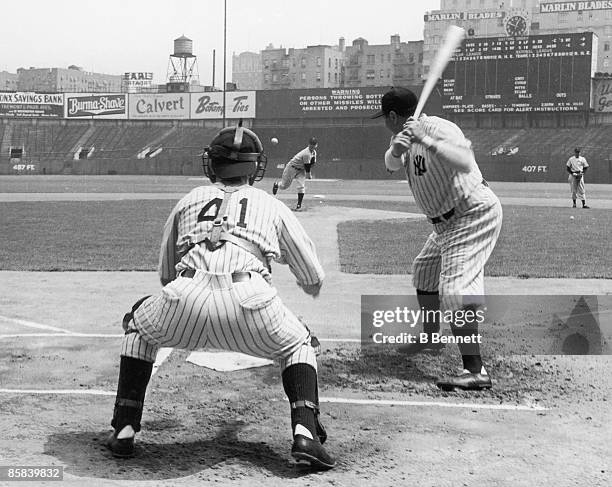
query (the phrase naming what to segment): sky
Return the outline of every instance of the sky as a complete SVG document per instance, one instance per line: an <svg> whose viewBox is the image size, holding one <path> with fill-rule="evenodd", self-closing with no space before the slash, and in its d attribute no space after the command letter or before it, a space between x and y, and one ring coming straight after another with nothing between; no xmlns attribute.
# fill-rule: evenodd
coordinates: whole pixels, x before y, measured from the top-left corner
<svg viewBox="0 0 612 487"><path fill-rule="evenodd" d="M130 71L154 72L154 83L165 83L174 39L184 35L193 40L193 53L197 56L198 70L201 84L212 85L212 50L216 51L216 86L222 86L224 0L18 0L2 3L3 21L0 30L0 71L16 72L19 67L27 68L31 66L39 68L80 66L86 71L118 75ZM423 16L426 11L439 9L440 0L310 0L297 2L293 0L227 0L227 81L231 80L231 54L245 51L258 52L269 45L300 48L317 44L337 45L339 37L344 37L348 46L358 37L363 37L371 44L387 44L392 34L399 34L402 41L423 39Z"/></svg>

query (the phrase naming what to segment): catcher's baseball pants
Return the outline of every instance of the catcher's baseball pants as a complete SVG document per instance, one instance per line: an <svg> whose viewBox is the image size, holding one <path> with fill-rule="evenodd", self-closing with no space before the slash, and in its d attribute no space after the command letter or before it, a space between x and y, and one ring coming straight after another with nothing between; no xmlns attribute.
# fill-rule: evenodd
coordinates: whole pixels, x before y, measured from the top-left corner
<svg viewBox="0 0 612 487"><path fill-rule="evenodd" d="M570 173L568 179L570 186L570 190L572 199L576 199L585 200L585 192L584 177L582 176L577 178Z"/></svg>
<svg viewBox="0 0 612 487"><path fill-rule="evenodd" d="M310 344L310 333L294 314L284 306L274 287L270 286L260 274L251 272L251 278L242 282L233 282L231 274L213 274L198 269L193 278L180 276L164 287L159 295L147 298L136 311L123 340L121 355L154 362L159 348L167 347L191 350L209 347L239 352L262 358L278 359L282 370L293 364L306 363L316 368L316 351Z"/></svg>
<svg viewBox="0 0 612 487"><path fill-rule="evenodd" d="M466 297L483 300L484 292L484 267L495 245L501 229L502 219L502 207L497 197L486 185L480 185L458 208L455 215L448 221L434 225L434 229L413 264L413 283L416 289L432 292L439 292L441 310L452 310L461 309L466 303Z"/></svg>
<svg viewBox="0 0 612 487"><path fill-rule="evenodd" d="M279 189L284 190L288 189L291 185L294 179L296 181L297 189L298 193L305 193L305 184L306 176L305 169L297 168L290 164L287 164L284 169L281 180L279 184Z"/></svg>

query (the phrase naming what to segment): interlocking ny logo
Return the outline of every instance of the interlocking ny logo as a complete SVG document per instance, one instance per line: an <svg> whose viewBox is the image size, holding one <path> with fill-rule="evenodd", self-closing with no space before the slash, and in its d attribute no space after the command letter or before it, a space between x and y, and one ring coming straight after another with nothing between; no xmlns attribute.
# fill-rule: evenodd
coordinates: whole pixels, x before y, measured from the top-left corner
<svg viewBox="0 0 612 487"><path fill-rule="evenodd" d="M417 155L413 158L413 163L416 177L417 176L421 176L426 173L427 169L426 168L425 159L421 154Z"/></svg>

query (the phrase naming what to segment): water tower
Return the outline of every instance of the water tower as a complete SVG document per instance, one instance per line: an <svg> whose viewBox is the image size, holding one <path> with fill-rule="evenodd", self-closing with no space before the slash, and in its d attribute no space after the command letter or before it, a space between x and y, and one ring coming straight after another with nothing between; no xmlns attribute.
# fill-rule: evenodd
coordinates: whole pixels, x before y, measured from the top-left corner
<svg viewBox="0 0 612 487"><path fill-rule="evenodd" d="M199 76L197 62L197 58L193 53L193 41L184 35L174 40L174 52L169 56L169 60L167 72L167 92L188 92L190 84L194 83L199 84Z"/></svg>

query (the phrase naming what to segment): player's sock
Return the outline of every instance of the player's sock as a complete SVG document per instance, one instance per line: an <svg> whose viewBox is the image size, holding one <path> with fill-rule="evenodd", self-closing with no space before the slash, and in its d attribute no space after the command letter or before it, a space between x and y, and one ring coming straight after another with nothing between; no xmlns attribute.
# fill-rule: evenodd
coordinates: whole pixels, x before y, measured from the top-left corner
<svg viewBox="0 0 612 487"><path fill-rule="evenodd" d="M462 357L463 367L472 373L480 373L483 366L480 351L480 346L478 342L472 343L470 339L470 343L458 343L458 348ZM455 337L460 338L470 337L473 335L478 336L478 322L471 320L459 326L454 323L450 323L451 331ZM475 315L478 309L478 305L467 305L462 309L466 311L471 310Z"/></svg>
<svg viewBox="0 0 612 487"><path fill-rule="evenodd" d="M417 289L417 299L421 308L425 310L428 317L430 314L434 316L434 318L430 319L429 318L423 321L423 331L429 334L438 333L440 329L440 325L437 318L438 314L437 313L433 313L428 314L427 311L439 311L440 303L438 292L431 292Z"/></svg>
<svg viewBox="0 0 612 487"><path fill-rule="evenodd" d="M138 359L122 356L121 359L117 393L113 416L111 424L117 433L121 432L128 425L132 427L135 433L139 431L141 427L140 423L143 409L143 404L147 386L151 376L153 363Z"/></svg>
<svg viewBox="0 0 612 487"><path fill-rule="evenodd" d="M117 433L117 439L122 439L131 438L135 436L135 432L132 426L131 425L127 425Z"/></svg>
<svg viewBox="0 0 612 487"><path fill-rule="evenodd" d="M583 207L588 206L586 204L586 200L582 200L582 205Z"/></svg>
<svg viewBox="0 0 612 487"><path fill-rule="evenodd" d="M471 373L481 373L484 369L481 357L480 355L462 355L463 368L467 370Z"/></svg>
<svg viewBox="0 0 612 487"><path fill-rule="evenodd" d="M301 207L304 196L304 193L298 193L297 196L297 206L300 207Z"/></svg>
<svg viewBox="0 0 612 487"><path fill-rule="evenodd" d="M573 207L576 207L576 199L573 199Z"/></svg>
<svg viewBox="0 0 612 487"><path fill-rule="evenodd" d="M306 402L316 405L317 395L317 372L311 365L299 363L288 367L282 372L283 387L291 405L291 417L292 431L294 435L304 433L302 428L306 429L310 434L310 438L317 438L315 418L315 410L302 404Z"/></svg>

